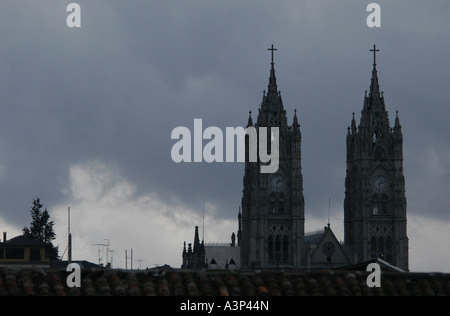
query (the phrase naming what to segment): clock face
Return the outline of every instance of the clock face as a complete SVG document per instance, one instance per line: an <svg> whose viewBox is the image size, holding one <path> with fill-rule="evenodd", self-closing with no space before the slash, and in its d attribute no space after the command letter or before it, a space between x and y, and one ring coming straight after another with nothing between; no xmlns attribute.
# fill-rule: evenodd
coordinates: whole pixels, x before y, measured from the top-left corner
<svg viewBox="0 0 450 316"><path fill-rule="evenodd" d="M379 175L372 177L371 184L372 190L378 193L384 193L388 188L388 182L386 178L380 175Z"/></svg>
<svg viewBox="0 0 450 316"><path fill-rule="evenodd" d="M278 192L283 191L286 185L285 180L283 176L279 174L272 174L269 178L269 187L270 187L272 191Z"/></svg>
<svg viewBox="0 0 450 316"><path fill-rule="evenodd" d="M327 242L323 245L322 250L323 254L328 257L332 256L334 254L335 250L335 245L331 242Z"/></svg>

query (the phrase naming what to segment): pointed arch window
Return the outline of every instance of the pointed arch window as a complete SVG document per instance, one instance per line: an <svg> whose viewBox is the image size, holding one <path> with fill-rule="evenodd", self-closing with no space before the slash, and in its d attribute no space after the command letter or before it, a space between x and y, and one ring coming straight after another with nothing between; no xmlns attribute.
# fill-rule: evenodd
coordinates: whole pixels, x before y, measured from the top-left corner
<svg viewBox="0 0 450 316"><path fill-rule="evenodd" d="M270 234L268 237L268 258L270 262L285 262L289 261L290 253L289 249L290 245L289 237L286 235L275 235Z"/></svg>
<svg viewBox="0 0 450 316"><path fill-rule="evenodd" d="M274 255L275 261L280 261L281 259L281 239L279 235L278 234L275 238L275 246Z"/></svg>
<svg viewBox="0 0 450 316"><path fill-rule="evenodd" d="M385 258L386 261L391 263L393 262L392 249L392 240L390 236L389 235L386 239L385 247L385 251L386 255Z"/></svg>
<svg viewBox="0 0 450 316"><path fill-rule="evenodd" d="M285 235L283 238L283 243L282 245L283 249L282 254L283 252L283 256L282 258L284 262L288 261L289 257L289 241L288 236Z"/></svg>
<svg viewBox="0 0 450 316"><path fill-rule="evenodd" d="M389 213L389 207L388 209L389 201L389 196L386 194L384 194L380 197L379 195L375 194L372 197L372 215L385 215Z"/></svg>
<svg viewBox="0 0 450 316"><path fill-rule="evenodd" d="M378 258L384 259L385 257L384 239L381 235L378 240Z"/></svg>
<svg viewBox="0 0 450 316"><path fill-rule="evenodd" d="M276 213L276 209L277 207L275 194L272 193L269 198L269 205L270 213Z"/></svg>
<svg viewBox="0 0 450 316"><path fill-rule="evenodd" d="M379 215L380 212L379 207L379 196L376 194L375 193L372 197L372 214L375 215Z"/></svg>
<svg viewBox="0 0 450 316"><path fill-rule="evenodd" d="M272 235L269 235L268 240L268 253L269 261L273 261L274 259L274 239Z"/></svg>
<svg viewBox="0 0 450 316"><path fill-rule="evenodd" d="M283 213L285 212L285 199L283 193L280 193L276 194L272 193L269 197L269 212L270 214Z"/></svg>

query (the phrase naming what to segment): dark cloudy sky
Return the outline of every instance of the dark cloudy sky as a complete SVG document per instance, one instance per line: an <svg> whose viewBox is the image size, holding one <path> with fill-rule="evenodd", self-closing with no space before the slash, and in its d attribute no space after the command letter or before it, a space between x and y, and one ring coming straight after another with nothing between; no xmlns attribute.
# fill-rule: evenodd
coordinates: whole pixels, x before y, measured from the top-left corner
<svg viewBox="0 0 450 316"><path fill-rule="evenodd" d="M408 206L408 233L410 240L410 268L414 271L450 271L450 196L450 69L449 62L450 4L447 0L423 1L378 1L381 7L381 28L369 28L366 24L368 1L168 0L76 0L81 7L81 28L68 28L66 7L71 1L47 0L0 0L0 231L7 231L10 238L30 223L29 210L34 197L39 196L55 221L61 255L66 245L66 210L71 207L75 259L98 260L96 244L108 239L114 252L114 266L124 268L124 250L134 248L134 260L142 260L142 267L167 263L176 267L180 266L183 241L192 242L195 225L202 226L202 204L205 199L205 241L228 241L232 232L237 230L237 214L242 192L243 163L174 163L171 159L171 130L180 125L193 130L193 118L201 118L204 126L245 126L249 111L256 113L268 83L271 56L267 49L272 43L276 46L275 67L289 122L297 108L303 139L303 168L307 231L322 228L327 222L329 197L331 201L331 224L339 239L343 239L343 210L345 167L345 139L353 111L359 120L365 90L369 88L373 57L369 49L375 44L382 50L378 55L378 73L392 124L398 109L404 135L404 165Z"/></svg>

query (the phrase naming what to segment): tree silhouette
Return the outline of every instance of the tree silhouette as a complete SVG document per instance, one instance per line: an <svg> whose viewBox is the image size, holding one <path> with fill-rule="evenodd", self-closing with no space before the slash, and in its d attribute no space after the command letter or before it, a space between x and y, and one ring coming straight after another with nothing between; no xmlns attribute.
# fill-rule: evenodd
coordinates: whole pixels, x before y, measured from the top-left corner
<svg viewBox="0 0 450 316"><path fill-rule="evenodd" d="M42 210L43 206L40 202L40 198L36 197L33 202L32 207L30 211L32 217L32 221L29 228L24 226L23 231L23 235L41 241L45 243L49 243L57 237L54 231L54 222L50 221L50 217L49 213L47 209Z"/></svg>

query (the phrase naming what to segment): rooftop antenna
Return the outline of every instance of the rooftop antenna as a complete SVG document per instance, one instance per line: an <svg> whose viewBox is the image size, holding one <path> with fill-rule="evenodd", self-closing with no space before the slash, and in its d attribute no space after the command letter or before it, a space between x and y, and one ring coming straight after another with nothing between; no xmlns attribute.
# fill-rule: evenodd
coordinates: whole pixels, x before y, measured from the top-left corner
<svg viewBox="0 0 450 316"><path fill-rule="evenodd" d="M329 196L329 203L328 218L328 228L330 228L330 203L331 199Z"/></svg>
<svg viewBox="0 0 450 316"><path fill-rule="evenodd" d="M204 227L205 219L205 200L203 197L203 208L202 223L202 241L206 240L204 238L205 231Z"/></svg>
<svg viewBox="0 0 450 316"><path fill-rule="evenodd" d="M106 257L105 255L106 259L105 266L108 266L108 262L109 252L110 251L109 248L110 244L109 239L104 239L105 243L106 242L104 245L106 248ZM103 258L103 253L102 256Z"/></svg>
<svg viewBox="0 0 450 316"><path fill-rule="evenodd" d="M72 261L72 236L70 230L70 205L68 208L68 259L69 265Z"/></svg>
<svg viewBox="0 0 450 316"><path fill-rule="evenodd" d="M113 268L113 254L115 251L116 250L111 250L109 251L111 255L110 263L110 267Z"/></svg>
<svg viewBox="0 0 450 316"><path fill-rule="evenodd" d="M131 253L129 257L128 254L127 249L125 249L125 270L128 270L128 259L130 259L130 270L133 270L133 248L131 248Z"/></svg>
<svg viewBox="0 0 450 316"><path fill-rule="evenodd" d="M102 258L100 246L104 246L104 244L100 244L100 243L98 244L93 244L93 246L97 246L98 248L98 265L102 264L101 263Z"/></svg>
<svg viewBox="0 0 450 316"><path fill-rule="evenodd" d="M102 262L103 258L105 247L107 247L106 261L108 261L108 257L109 245L109 240L107 239L103 239L108 242L105 244L103 243L93 244L93 246L97 246L98 248L98 264L101 265L101 260ZM107 264L109 262L106 262L106 266ZM99 247L102 246L102 248Z"/></svg>

